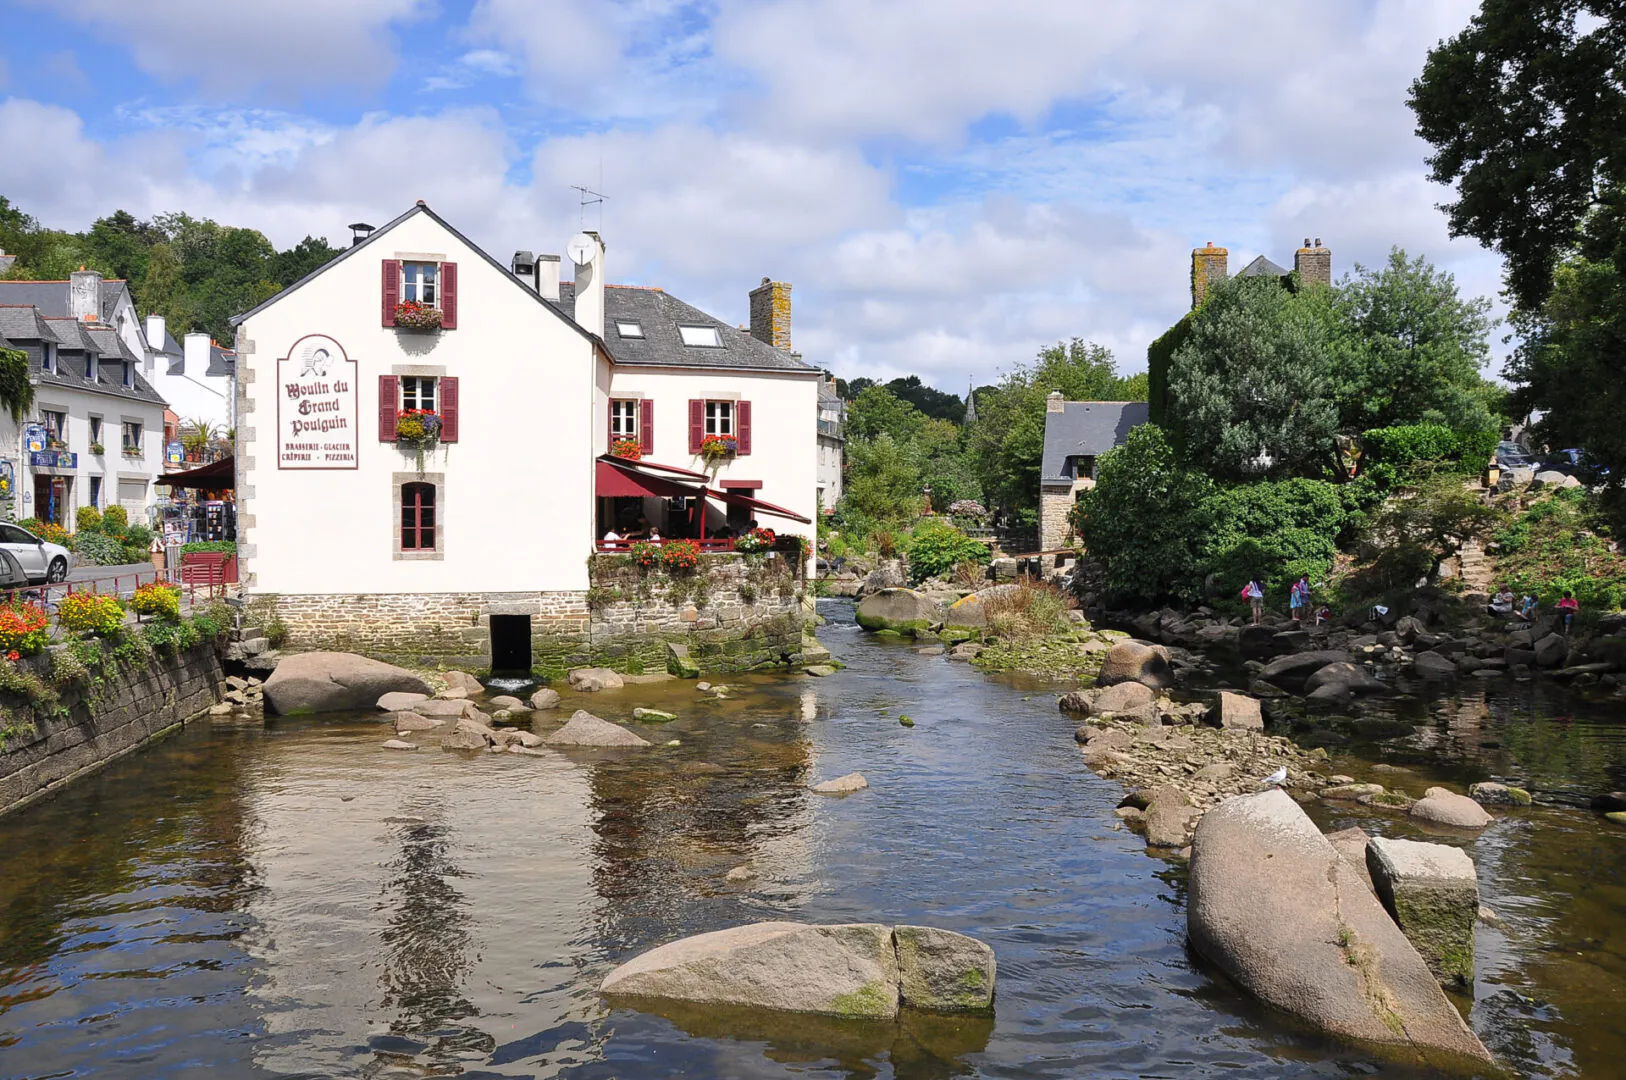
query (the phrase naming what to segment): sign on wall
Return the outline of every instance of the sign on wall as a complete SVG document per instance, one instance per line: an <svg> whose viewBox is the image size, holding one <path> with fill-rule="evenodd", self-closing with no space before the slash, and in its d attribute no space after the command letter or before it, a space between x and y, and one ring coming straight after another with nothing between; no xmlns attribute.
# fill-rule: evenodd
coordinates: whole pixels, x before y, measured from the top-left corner
<svg viewBox="0 0 1626 1080"><path fill-rule="evenodd" d="M278 406L277 465L279 469L356 469L358 465L358 425L356 364L335 340L323 335L307 335L295 343L287 357L277 360L277 398Z"/></svg>

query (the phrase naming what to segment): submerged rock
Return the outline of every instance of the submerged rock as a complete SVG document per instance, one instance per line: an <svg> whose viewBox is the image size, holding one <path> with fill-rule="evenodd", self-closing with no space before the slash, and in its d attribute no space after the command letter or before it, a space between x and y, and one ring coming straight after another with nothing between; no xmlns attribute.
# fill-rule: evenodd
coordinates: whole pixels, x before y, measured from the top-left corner
<svg viewBox="0 0 1626 1080"><path fill-rule="evenodd" d="M431 730L444 726L446 721L442 719L427 717L415 712L407 711L395 714L394 725L398 733L407 733Z"/></svg>
<svg viewBox="0 0 1626 1080"><path fill-rule="evenodd" d="M567 681L572 688L580 692L596 692L624 687L625 682L622 676L618 673L606 668L587 667L574 669L568 672Z"/></svg>
<svg viewBox="0 0 1626 1080"><path fill-rule="evenodd" d="M859 772L854 772L812 786L811 790L816 793L828 795L844 795L868 788L867 779Z"/></svg>
<svg viewBox="0 0 1626 1080"><path fill-rule="evenodd" d="M382 745L383 748L397 750L415 750L419 748L412 743L397 739L391 739L385 741Z"/></svg>
<svg viewBox="0 0 1626 1080"><path fill-rule="evenodd" d="M648 723L658 723L662 724L676 721L678 718L676 714L658 709L640 707L633 710L633 719Z"/></svg>
<svg viewBox="0 0 1626 1080"><path fill-rule="evenodd" d="M1480 903L1474 864L1463 850L1447 845L1374 836L1366 849L1367 865L1379 899L1443 985L1472 986L1475 957L1473 936Z"/></svg>
<svg viewBox="0 0 1626 1080"><path fill-rule="evenodd" d="M1504 805L1529 806L1533 803L1530 793L1525 789L1492 782L1481 782L1470 785L1469 797L1483 805Z"/></svg>
<svg viewBox="0 0 1626 1080"><path fill-rule="evenodd" d="M566 724L544 740L547 745L566 747L647 747L651 744L633 732L582 710L577 710Z"/></svg>
<svg viewBox="0 0 1626 1080"><path fill-rule="evenodd" d="M389 692L383 695L376 702L377 709L387 712L398 712L410 709L418 703L428 700L430 696L426 693Z"/></svg>
<svg viewBox="0 0 1626 1080"><path fill-rule="evenodd" d="M431 688L418 676L407 670L354 654L334 652L310 652L283 657L264 686L265 701L276 713L289 716L375 708L383 695L393 692L428 695Z"/></svg>
<svg viewBox="0 0 1626 1080"><path fill-rule="evenodd" d="M1347 1039L1409 1048L1438 1068L1492 1060L1489 1054L1444 995L1430 970L1366 885L1286 793L1271 791L1229 799L1203 817L1195 834L1188 883L1188 932L1194 949L1258 999L1324 1031Z"/></svg>

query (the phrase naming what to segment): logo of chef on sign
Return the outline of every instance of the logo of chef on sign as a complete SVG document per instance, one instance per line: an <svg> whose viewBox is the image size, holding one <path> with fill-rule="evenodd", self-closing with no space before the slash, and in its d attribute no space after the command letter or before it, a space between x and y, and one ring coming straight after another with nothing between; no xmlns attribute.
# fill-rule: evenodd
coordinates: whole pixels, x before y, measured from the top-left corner
<svg viewBox="0 0 1626 1080"><path fill-rule="evenodd" d="M356 364L335 340L324 335L308 335L295 343L287 356L277 361L278 389L278 469L357 469L358 423L356 387Z"/></svg>

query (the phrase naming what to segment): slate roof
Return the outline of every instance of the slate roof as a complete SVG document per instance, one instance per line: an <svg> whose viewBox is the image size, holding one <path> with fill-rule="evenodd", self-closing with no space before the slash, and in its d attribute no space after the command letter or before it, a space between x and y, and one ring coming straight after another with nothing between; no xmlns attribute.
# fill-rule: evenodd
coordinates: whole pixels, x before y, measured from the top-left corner
<svg viewBox="0 0 1626 1080"><path fill-rule="evenodd" d="M1276 264L1261 254L1237 273L1236 277L1272 277L1281 278L1290 277L1293 272Z"/></svg>
<svg viewBox="0 0 1626 1080"><path fill-rule="evenodd" d="M610 285L605 288L605 345L615 363L633 366L812 372L819 370L787 352L768 345L724 321L678 299L660 289ZM723 346L719 348L684 346L679 330L679 326L715 326ZM561 283L558 310L574 320L574 284ZM643 331L643 338L623 338L616 329L617 321L638 323Z"/></svg>
<svg viewBox="0 0 1626 1080"><path fill-rule="evenodd" d="M65 280L45 281L0 281L0 304L13 304L37 307L45 317L65 317L69 315L70 282ZM121 294L127 291L127 283L122 279L104 279L101 284L100 315L105 320L110 319Z"/></svg>
<svg viewBox="0 0 1626 1080"><path fill-rule="evenodd" d="M205 374L210 377L225 377L230 375L235 371L236 354L235 350L225 349L211 340L208 365Z"/></svg>
<svg viewBox="0 0 1626 1080"><path fill-rule="evenodd" d="M59 363L55 373L36 366L29 373L37 385L78 389L164 405L164 400L140 374L138 360L112 327L104 324L86 324L68 317L42 317L36 308L0 307L0 330L13 342L35 341L54 342L61 348L79 352L94 352L104 359L129 362L135 367L132 386L123 386L121 370L110 364L100 365L96 381L86 379L84 362L72 356L68 364Z"/></svg>
<svg viewBox="0 0 1626 1080"><path fill-rule="evenodd" d="M57 339L44 322L37 309L29 305L14 305L0 304L0 333L14 342L29 340L57 341Z"/></svg>
<svg viewBox="0 0 1626 1080"><path fill-rule="evenodd" d="M1074 480L1070 459L1075 456L1098 456L1123 443L1131 429L1149 420L1149 405L1144 402L1064 402L1062 412L1047 412L1041 470L1041 482Z"/></svg>

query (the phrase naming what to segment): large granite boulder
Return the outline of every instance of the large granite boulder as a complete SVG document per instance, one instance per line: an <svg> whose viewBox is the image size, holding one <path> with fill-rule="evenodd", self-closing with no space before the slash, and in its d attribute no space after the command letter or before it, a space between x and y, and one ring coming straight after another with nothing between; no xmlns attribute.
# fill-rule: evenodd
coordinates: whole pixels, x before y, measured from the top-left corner
<svg viewBox="0 0 1626 1080"><path fill-rule="evenodd" d="M944 612L943 621L946 628L980 629L987 626L987 602L1020 591L1020 586L1013 584L1000 584L976 591L951 603Z"/></svg>
<svg viewBox="0 0 1626 1080"><path fill-rule="evenodd" d="M1144 706L1152 704L1155 700L1155 695L1152 689L1139 682L1126 682L1110 686L1095 693L1089 705L1089 712L1095 715L1126 712Z"/></svg>
<svg viewBox="0 0 1626 1080"><path fill-rule="evenodd" d="M1480 904L1475 866L1466 853L1455 846L1380 837L1372 837L1366 849L1367 864L1375 890L1390 914L1443 985L1472 986L1475 960L1475 928Z"/></svg>
<svg viewBox="0 0 1626 1080"><path fill-rule="evenodd" d="M925 630L943 621L943 610L937 602L917 592L903 588L886 588L864 597L857 606L855 617L860 626L870 631L889 630L911 635Z"/></svg>
<svg viewBox="0 0 1626 1080"><path fill-rule="evenodd" d="M1137 682L1154 690L1167 689L1174 684L1174 674L1166 648L1134 640L1123 640L1115 643L1109 651L1097 678L1097 685L1106 686L1128 682Z"/></svg>
<svg viewBox="0 0 1626 1080"><path fill-rule="evenodd" d="M570 670L567 674L567 681L571 687L579 692L596 692L613 689L622 689L626 682L621 674L607 668L585 667Z"/></svg>
<svg viewBox="0 0 1626 1080"><path fill-rule="evenodd" d="M1193 948L1244 989L1274 1007L1335 1036L1371 1043L1405 1047L1439 1069L1492 1061L1489 1054L1445 996L1428 967L1365 883L1285 792L1272 791L1229 799L1204 815L1195 831L1188 883L1188 931Z"/></svg>
<svg viewBox="0 0 1626 1080"><path fill-rule="evenodd" d="M1493 819L1478 803L1469 797L1452 792L1442 787L1430 787L1425 792L1425 796L1410 808L1411 816L1427 822L1461 828L1478 829L1490 824Z"/></svg>
<svg viewBox="0 0 1626 1080"><path fill-rule="evenodd" d="M1446 681L1457 678L1461 671L1456 664L1445 656L1435 652L1424 652L1416 655L1413 664L1413 672L1425 679Z"/></svg>
<svg viewBox="0 0 1626 1080"><path fill-rule="evenodd" d="M600 990L607 995L644 1001L663 1000L865 1019L892 1019L901 1005L944 1012L986 1012L992 1005L995 970L993 951L975 939L933 928L864 923L823 925L768 921L700 935L661 946L622 965L605 978Z"/></svg>
<svg viewBox="0 0 1626 1080"><path fill-rule="evenodd" d="M648 747L650 743L631 731L582 710L577 710L565 725L545 739L547 745L559 747Z"/></svg>
<svg viewBox="0 0 1626 1080"><path fill-rule="evenodd" d="M426 699L432 690L423 679L407 670L354 654L334 652L312 652L288 655L282 658L264 686L265 703L277 714L291 716L376 708L381 697L388 693L422 694Z"/></svg>
<svg viewBox="0 0 1626 1080"><path fill-rule="evenodd" d="M1265 727L1260 700L1246 695L1227 691L1220 691L1208 716L1219 728L1262 731Z"/></svg>
<svg viewBox="0 0 1626 1080"><path fill-rule="evenodd" d="M1291 690L1302 689L1307 680L1319 670L1331 664L1352 662L1352 656L1347 652L1336 650L1316 650L1282 656L1268 662L1257 674L1257 679Z"/></svg>
<svg viewBox="0 0 1626 1080"><path fill-rule="evenodd" d="M537 711L544 711L559 708L561 698L557 690L544 687L534 692L529 699L530 708Z"/></svg>
<svg viewBox="0 0 1626 1080"><path fill-rule="evenodd" d="M1304 688L1307 695L1314 696L1317 692L1330 687L1335 692L1341 695L1380 693L1389 689L1387 685L1371 676L1363 667L1347 661L1337 661L1323 666L1314 671L1305 682Z"/></svg>
<svg viewBox="0 0 1626 1080"><path fill-rule="evenodd" d="M1547 668L1561 667L1567 658L1569 649L1568 639L1557 633L1550 633L1537 640L1534 645L1535 661L1537 666Z"/></svg>

